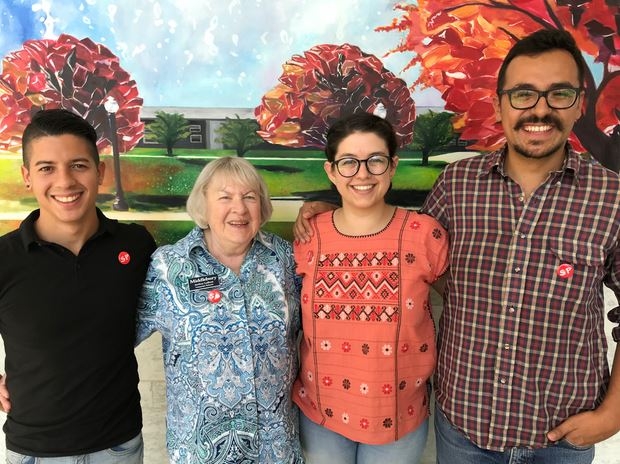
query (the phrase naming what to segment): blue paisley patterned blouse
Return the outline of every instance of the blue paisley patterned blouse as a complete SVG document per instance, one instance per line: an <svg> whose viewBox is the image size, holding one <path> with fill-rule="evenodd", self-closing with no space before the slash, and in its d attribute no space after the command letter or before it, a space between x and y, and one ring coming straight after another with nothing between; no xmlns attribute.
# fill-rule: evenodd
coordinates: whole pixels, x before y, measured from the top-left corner
<svg viewBox="0 0 620 464"><path fill-rule="evenodd" d="M299 281L296 277L291 247L288 242L270 233L259 232L245 258L238 276L215 259L204 246L202 230L197 227L175 244L161 247L153 254L138 309L137 344L155 331L161 332L167 390L167 444L171 463L302 463L298 434L298 411L291 401L291 387L297 373L296 340L300 325Z"/></svg>

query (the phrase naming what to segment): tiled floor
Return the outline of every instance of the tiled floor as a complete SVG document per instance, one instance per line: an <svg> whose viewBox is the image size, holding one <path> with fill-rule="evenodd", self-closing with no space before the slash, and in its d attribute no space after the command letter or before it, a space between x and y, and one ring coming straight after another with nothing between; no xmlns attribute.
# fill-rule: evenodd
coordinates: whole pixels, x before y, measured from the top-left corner
<svg viewBox="0 0 620 464"><path fill-rule="evenodd" d="M145 464L164 464L168 462L165 446L165 392L161 356L160 339L156 334L138 347L137 352L141 381L140 387L142 398L144 420ZM620 433L597 446L594 464L620 464ZM434 437L431 426L431 431L425 452L421 464L430 464L435 463L434 445ZM606 292L606 299L608 308L615 306L611 292ZM0 462L4 462L4 440L0 439ZM610 347L613 353L615 345L609 336ZM437 312L440 308L440 302L435 302L434 308ZM607 334L611 333L611 324L608 324ZM0 346L0 357L4 355L2 346ZM0 415L2 422L4 418Z"/></svg>

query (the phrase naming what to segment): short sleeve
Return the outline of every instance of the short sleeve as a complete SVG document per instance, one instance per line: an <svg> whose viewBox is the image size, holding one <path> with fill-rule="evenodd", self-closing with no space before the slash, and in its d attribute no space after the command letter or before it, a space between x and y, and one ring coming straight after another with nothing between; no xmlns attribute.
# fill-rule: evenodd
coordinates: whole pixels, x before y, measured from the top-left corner
<svg viewBox="0 0 620 464"><path fill-rule="evenodd" d="M135 344L136 346L150 336L153 332L162 330L160 322L160 315L165 312L164 306L168 300L163 293L165 293L166 284L163 278L165 265L158 250L153 255L151 259L138 303L137 314L136 339Z"/></svg>

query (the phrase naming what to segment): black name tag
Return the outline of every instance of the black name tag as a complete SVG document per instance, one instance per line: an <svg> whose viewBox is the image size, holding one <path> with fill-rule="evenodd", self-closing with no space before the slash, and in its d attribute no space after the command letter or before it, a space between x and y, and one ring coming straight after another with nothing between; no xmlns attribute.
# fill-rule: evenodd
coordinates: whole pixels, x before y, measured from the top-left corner
<svg viewBox="0 0 620 464"><path fill-rule="evenodd" d="M188 279L189 286L190 290L196 291L207 290L219 287L219 279L217 275L209 275L207 276L196 277Z"/></svg>

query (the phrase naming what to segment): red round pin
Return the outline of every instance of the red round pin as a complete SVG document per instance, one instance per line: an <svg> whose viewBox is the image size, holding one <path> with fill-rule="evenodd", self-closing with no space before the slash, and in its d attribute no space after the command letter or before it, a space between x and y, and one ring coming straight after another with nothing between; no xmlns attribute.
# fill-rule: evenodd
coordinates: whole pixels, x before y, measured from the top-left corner
<svg viewBox="0 0 620 464"><path fill-rule="evenodd" d="M129 253L125 251L121 251L118 255L118 260L120 264L126 265L130 263L131 258Z"/></svg>
<svg viewBox="0 0 620 464"><path fill-rule="evenodd" d="M208 298L209 302L214 303L216 303L220 301L222 296L220 291L218 290L210 290L208 294Z"/></svg>
<svg viewBox="0 0 620 464"><path fill-rule="evenodd" d="M566 279L571 278L574 272L574 267L570 264L566 263L562 263L558 268L556 272L559 277L562 278Z"/></svg>

